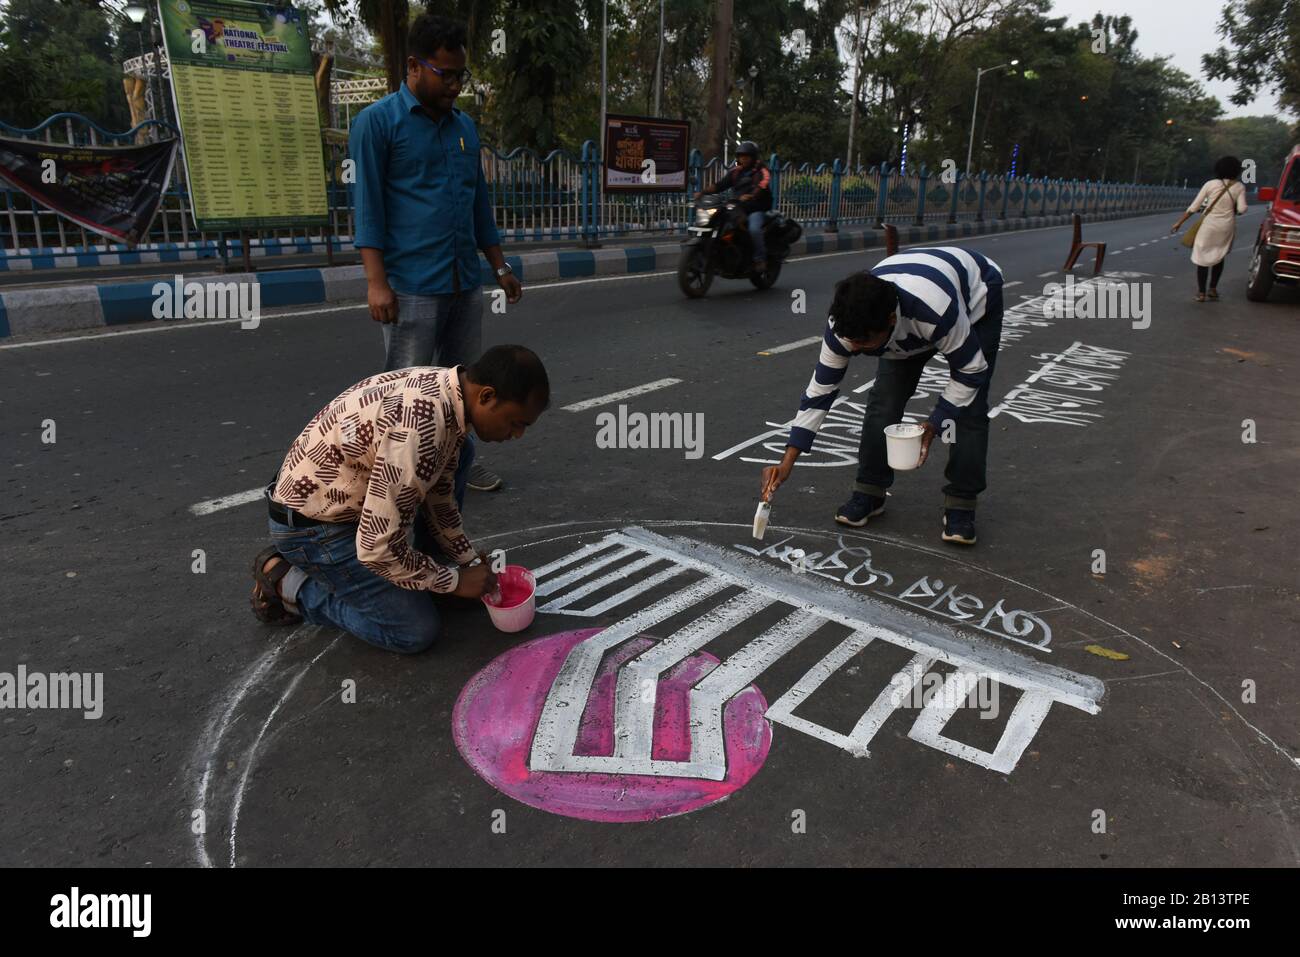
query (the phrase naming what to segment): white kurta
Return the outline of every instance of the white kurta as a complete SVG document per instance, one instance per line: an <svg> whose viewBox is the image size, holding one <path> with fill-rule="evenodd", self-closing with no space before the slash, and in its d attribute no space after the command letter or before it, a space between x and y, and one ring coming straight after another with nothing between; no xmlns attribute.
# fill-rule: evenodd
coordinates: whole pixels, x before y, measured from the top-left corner
<svg viewBox="0 0 1300 957"><path fill-rule="evenodd" d="M1206 214L1195 239L1191 257L1194 264L1200 266L1213 266L1224 260L1232 246L1236 231L1235 220L1236 215L1245 213L1247 209L1244 185L1238 181L1232 181L1227 191ZM1213 179L1206 182L1189 208L1188 213L1196 213L1204 204L1214 201L1223 191L1227 180Z"/></svg>

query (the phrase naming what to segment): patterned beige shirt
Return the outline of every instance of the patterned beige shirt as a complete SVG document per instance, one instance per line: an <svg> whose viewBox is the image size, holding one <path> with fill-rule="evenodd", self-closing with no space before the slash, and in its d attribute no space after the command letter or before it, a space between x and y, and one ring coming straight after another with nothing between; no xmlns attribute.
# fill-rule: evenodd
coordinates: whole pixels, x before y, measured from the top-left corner
<svg viewBox="0 0 1300 957"><path fill-rule="evenodd" d="M453 479L467 431L458 368L415 367L374 375L355 384L317 413L290 447L278 474L272 499L310 518L332 522L358 522L356 556L370 570L401 588L447 593L458 587L459 571L439 565L407 544L407 532L420 510L441 548L460 565L472 561L476 554L465 535L455 498Z"/></svg>

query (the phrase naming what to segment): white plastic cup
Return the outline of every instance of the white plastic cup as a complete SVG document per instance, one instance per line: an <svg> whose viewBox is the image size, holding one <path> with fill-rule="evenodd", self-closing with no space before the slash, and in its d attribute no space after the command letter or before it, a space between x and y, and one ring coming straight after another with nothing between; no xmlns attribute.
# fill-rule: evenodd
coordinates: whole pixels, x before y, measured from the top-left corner
<svg viewBox="0 0 1300 957"><path fill-rule="evenodd" d="M887 460L890 468L897 470L911 470L917 468L921 452L924 430L921 425L906 423L899 423L884 427L887 447Z"/></svg>
<svg viewBox="0 0 1300 957"><path fill-rule="evenodd" d="M535 577L528 569L517 565L507 565L498 577L498 588L482 598L494 626L502 632L511 633L523 630L531 624L535 616ZM502 585L507 592L526 588L526 598L520 599L514 594L514 604L502 605Z"/></svg>

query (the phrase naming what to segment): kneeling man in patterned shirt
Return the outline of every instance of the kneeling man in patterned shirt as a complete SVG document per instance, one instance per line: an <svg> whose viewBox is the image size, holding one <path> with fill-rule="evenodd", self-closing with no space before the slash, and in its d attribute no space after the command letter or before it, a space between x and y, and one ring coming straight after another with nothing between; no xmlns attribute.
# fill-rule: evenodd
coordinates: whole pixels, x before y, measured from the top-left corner
<svg viewBox="0 0 1300 957"><path fill-rule="evenodd" d="M414 367L381 373L360 381L331 402L310 421L288 451L277 476L266 491L272 545L256 556L252 607L259 620L275 624L305 622L337 627L383 649L404 653L424 652L437 639L440 621L435 594L475 599L496 587L484 553L476 553L462 528L461 507L475 445L466 441L471 429L480 441L497 442L521 437L550 403L549 380L539 356L521 345L498 345L469 367Z"/></svg>

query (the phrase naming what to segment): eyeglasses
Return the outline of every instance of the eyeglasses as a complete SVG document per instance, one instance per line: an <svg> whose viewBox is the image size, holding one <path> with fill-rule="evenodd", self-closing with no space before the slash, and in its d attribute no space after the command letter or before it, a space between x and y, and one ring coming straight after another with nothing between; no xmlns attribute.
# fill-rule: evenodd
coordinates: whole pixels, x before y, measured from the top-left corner
<svg viewBox="0 0 1300 957"><path fill-rule="evenodd" d="M446 82L453 83L462 87L468 84L472 78L472 73L468 68L457 70L439 68L416 56L417 61L437 75Z"/></svg>

